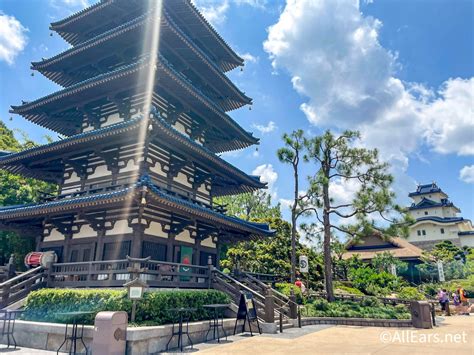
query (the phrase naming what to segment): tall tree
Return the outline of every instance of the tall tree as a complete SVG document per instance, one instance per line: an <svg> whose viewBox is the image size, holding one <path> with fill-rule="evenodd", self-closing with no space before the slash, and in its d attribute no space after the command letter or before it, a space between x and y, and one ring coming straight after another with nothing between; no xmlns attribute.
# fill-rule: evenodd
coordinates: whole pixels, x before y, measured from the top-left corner
<svg viewBox="0 0 474 355"><path fill-rule="evenodd" d="M214 199L215 204L224 206L228 214L247 220L256 219L258 218L281 217L280 205L278 204L272 207L271 199L271 195L264 191L260 190L252 193L245 193L238 195L219 197Z"/></svg>
<svg viewBox="0 0 474 355"><path fill-rule="evenodd" d="M317 222L313 225L323 233L323 247L325 288L329 302L334 300L331 249L331 237L334 232L354 238L370 235L376 231L388 236L408 236L409 219L402 209L394 203L395 194L389 189L394 178L387 172L388 164L379 161L378 151L361 148L355 145L360 138L359 132L353 131L346 131L337 137L328 130L324 134L305 141L308 161L314 163L315 172L309 179L310 186L309 191ZM337 201L330 186L336 183L354 183L357 190L353 198L343 202ZM385 222L376 225L376 220Z"/></svg>
<svg viewBox="0 0 474 355"><path fill-rule="evenodd" d="M304 201L306 200L306 196L301 196L299 191L300 187L300 164L303 160L304 150L305 148L304 143L305 139L303 130L297 130L289 134L283 134L284 147L278 149L277 154L280 161L291 166L293 171L293 202L291 206L291 282L294 283L296 278L296 260L297 226L297 222L299 217L307 212L304 205Z"/></svg>
<svg viewBox="0 0 474 355"><path fill-rule="evenodd" d="M0 169L0 206L5 206L30 203L39 201L41 192L51 193L56 190L56 186L44 182L29 178L25 178L19 175L15 175ZM28 252L34 250L34 240L20 236L14 232L0 231L0 264L4 264L8 259L11 254L15 254L18 266L21 266L23 256ZM14 152L33 147L37 145L29 139L23 134L23 142L19 142L15 137L13 131L9 130L1 120L0 123L0 151Z"/></svg>

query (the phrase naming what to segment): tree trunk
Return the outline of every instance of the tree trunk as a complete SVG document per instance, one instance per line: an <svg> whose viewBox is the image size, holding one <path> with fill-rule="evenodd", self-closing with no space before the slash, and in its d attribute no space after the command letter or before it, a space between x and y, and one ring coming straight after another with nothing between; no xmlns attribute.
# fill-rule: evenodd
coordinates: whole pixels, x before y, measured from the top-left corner
<svg viewBox="0 0 474 355"><path fill-rule="evenodd" d="M331 228L329 212L330 207L329 190L329 167L323 170L327 178L327 182L323 186L323 214L324 236L323 246L324 266L325 289L327 296L327 300L330 302L334 301L333 282L332 278L333 272L332 268L331 245Z"/></svg>
<svg viewBox="0 0 474 355"><path fill-rule="evenodd" d="M291 216L292 220L291 241L291 283L294 284L296 280L296 237L297 229L296 231L297 215L296 217L298 202L298 194L299 184L298 167L299 159L298 152L296 152L296 157L295 161L293 165L294 173L294 202L292 207Z"/></svg>

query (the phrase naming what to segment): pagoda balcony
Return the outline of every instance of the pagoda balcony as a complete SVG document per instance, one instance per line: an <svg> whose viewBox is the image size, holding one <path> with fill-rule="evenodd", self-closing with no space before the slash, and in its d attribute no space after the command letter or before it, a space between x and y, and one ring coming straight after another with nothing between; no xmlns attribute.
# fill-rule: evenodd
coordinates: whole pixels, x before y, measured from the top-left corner
<svg viewBox="0 0 474 355"><path fill-rule="evenodd" d="M110 192L122 190L134 186L135 182L112 185L108 184L98 184L95 186L86 190L61 194L52 196L51 194L41 194L39 202L44 203L69 199ZM192 191L175 186L171 189L154 183L154 187L167 194L192 203L198 206L203 207L212 211L223 214L227 213L225 206L218 204L211 204L200 201L194 198L194 194Z"/></svg>
<svg viewBox="0 0 474 355"><path fill-rule="evenodd" d="M71 45L76 46L92 38L117 27L117 23L125 23L153 9L144 5L151 2L140 0L104 0L64 19L51 24L50 29L56 32ZM189 0L163 0L163 10L169 13L180 29L185 33L211 58L216 62L222 71L226 72L243 65L243 59L234 51L230 47Z"/></svg>
<svg viewBox="0 0 474 355"><path fill-rule="evenodd" d="M146 30L153 21L158 21L147 13L113 29L112 29L48 59L44 59L40 62L33 62L31 68L40 72L49 79L62 86L66 87L80 82L136 61L148 53L143 53L141 42ZM232 110L251 103L251 99L246 96L223 74L215 62L211 59L175 24L165 10L160 23L160 52L177 67L182 68L181 73L192 81L194 85L204 91L219 104L226 111Z"/></svg>

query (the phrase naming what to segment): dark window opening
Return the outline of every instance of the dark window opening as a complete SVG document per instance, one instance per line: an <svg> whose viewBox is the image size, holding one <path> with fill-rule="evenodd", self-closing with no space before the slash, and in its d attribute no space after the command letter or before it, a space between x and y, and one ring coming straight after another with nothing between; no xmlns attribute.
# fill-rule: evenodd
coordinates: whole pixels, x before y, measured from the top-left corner
<svg viewBox="0 0 474 355"><path fill-rule="evenodd" d="M441 234L444 234L445 233L444 228L441 228L440 230Z"/></svg>
<svg viewBox="0 0 474 355"><path fill-rule="evenodd" d="M424 230L422 230L422 235L425 236L426 235L426 231Z"/></svg>
<svg viewBox="0 0 474 355"><path fill-rule="evenodd" d="M421 231L419 230L417 230L417 235L420 236L421 236Z"/></svg>
<svg viewBox="0 0 474 355"><path fill-rule="evenodd" d="M166 261L167 251L167 246L162 244L146 241L145 240L142 244L142 248L141 257L143 258L150 257L152 261L153 260L160 261Z"/></svg>
<svg viewBox="0 0 474 355"><path fill-rule="evenodd" d="M104 245L103 256L102 260L115 260L126 259L126 256L131 254L130 253L131 241L126 241L122 242L118 242L106 243Z"/></svg>

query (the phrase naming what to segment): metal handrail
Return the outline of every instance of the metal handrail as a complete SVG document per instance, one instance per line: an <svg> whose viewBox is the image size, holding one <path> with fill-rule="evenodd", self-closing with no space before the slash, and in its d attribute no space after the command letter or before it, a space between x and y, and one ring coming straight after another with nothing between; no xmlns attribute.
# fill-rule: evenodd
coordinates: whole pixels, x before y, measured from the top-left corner
<svg viewBox="0 0 474 355"><path fill-rule="evenodd" d="M33 274L44 269L44 267L43 266L39 266L35 268L27 271L10 279L5 281L2 283L0 283L0 288L1 288L9 284L11 284L25 277Z"/></svg>

